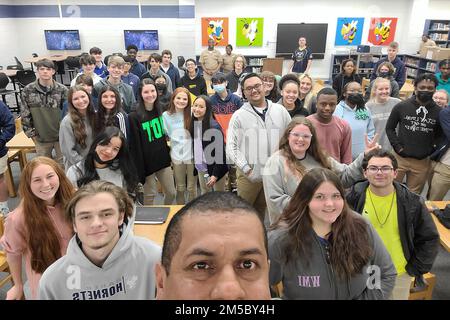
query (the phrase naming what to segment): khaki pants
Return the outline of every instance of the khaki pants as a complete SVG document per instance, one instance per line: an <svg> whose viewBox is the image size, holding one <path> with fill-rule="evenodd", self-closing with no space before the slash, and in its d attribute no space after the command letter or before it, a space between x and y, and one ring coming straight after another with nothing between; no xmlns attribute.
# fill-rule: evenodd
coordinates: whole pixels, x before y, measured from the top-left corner
<svg viewBox="0 0 450 320"><path fill-rule="evenodd" d="M173 162L174 175L175 179L176 189L176 203L179 205L183 205L186 203L185 198L185 194L186 188L188 192L188 201L193 200L197 195L197 179L194 175L194 163ZM186 187L186 180L187 181L187 189Z"/></svg>
<svg viewBox="0 0 450 320"><path fill-rule="evenodd" d="M403 182L404 177L406 176L406 184L411 191L416 193L421 194L429 172L430 160L428 157L424 159L420 160L412 158L402 157L395 153L394 154L398 162L398 171L396 181Z"/></svg>
<svg viewBox="0 0 450 320"><path fill-rule="evenodd" d="M450 188L450 166L444 164L439 162L434 168L431 181L429 195L429 201L442 201L445 196Z"/></svg>
<svg viewBox="0 0 450 320"><path fill-rule="evenodd" d="M35 146L36 152L38 156L44 156L53 159L52 152L54 149L55 151L55 156L54 160L60 164L62 168L64 168L63 161L63 157L60 146L59 141L53 142L40 142L35 139L32 140L35 142Z"/></svg>
<svg viewBox="0 0 450 320"><path fill-rule="evenodd" d="M237 169L235 165L230 165L229 168L229 170L226 176L227 181L226 184L226 191L228 191L232 192L232 191L237 189L236 179L237 179L236 175L236 171Z"/></svg>
<svg viewBox="0 0 450 320"><path fill-rule="evenodd" d="M174 182L173 172L170 166L158 171L149 176L147 176L145 181L144 188L144 205L153 205L155 196L157 192L156 187L156 177L161 185L164 196L164 205L172 205L175 198L176 192Z"/></svg>
<svg viewBox="0 0 450 320"><path fill-rule="evenodd" d="M264 221L266 208L267 207L264 194L263 183L262 181L258 182L250 182L242 171L238 169L237 172L237 189L238 195L251 204L258 212L262 221Z"/></svg>
<svg viewBox="0 0 450 320"><path fill-rule="evenodd" d="M206 182L204 176L207 172L200 172L199 170L198 175L198 179L200 186L201 193L202 195L208 192L212 191L212 189L208 187L207 188ZM216 191L225 191L225 186L226 178L224 175L222 178L217 181L216 182L213 187L213 190Z"/></svg>
<svg viewBox="0 0 450 320"><path fill-rule="evenodd" d="M391 299L394 300L408 300L409 297L412 278L407 272L404 273L396 277L396 280Z"/></svg>

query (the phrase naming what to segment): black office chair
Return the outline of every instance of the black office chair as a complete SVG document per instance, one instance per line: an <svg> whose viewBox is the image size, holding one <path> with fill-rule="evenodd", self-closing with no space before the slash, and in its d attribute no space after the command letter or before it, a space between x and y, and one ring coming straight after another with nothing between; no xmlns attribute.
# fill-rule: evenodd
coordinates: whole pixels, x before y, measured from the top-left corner
<svg viewBox="0 0 450 320"><path fill-rule="evenodd" d="M183 56L179 56L177 57L178 61L178 67L179 69L185 71L186 73L185 62L185 58Z"/></svg>
<svg viewBox="0 0 450 320"><path fill-rule="evenodd" d="M108 55L107 56L106 55L104 59L104 63L107 67L108 63L109 58L113 55Z"/></svg>
<svg viewBox="0 0 450 320"><path fill-rule="evenodd" d="M72 57L68 57L65 61L68 68L67 69L67 70L69 74L70 81L72 81L72 80L79 71L79 70L81 67L79 60L80 60L80 56L70 56Z"/></svg>
<svg viewBox="0 0 450 320"><path fill-rule="evenodd" d="M22 88L23 88L27 85L35 81L36 81L36 76L33 70L18 70L16 76L16 81L18 82L20 91L21 93Z"/></svg>
<svg viewBox="0 0 450 320"><path fill-rule="evenodd" d="M18 95L17 95L19 91L17 90L6 89L10 81L9 77L4 73L0 72L0 94L2 97L3 102L7 105L12 112L20 113L20 107L18 99ZM16 107L11 107L7 104L6 97L9 94L15 94L16 103Z"/></svg>

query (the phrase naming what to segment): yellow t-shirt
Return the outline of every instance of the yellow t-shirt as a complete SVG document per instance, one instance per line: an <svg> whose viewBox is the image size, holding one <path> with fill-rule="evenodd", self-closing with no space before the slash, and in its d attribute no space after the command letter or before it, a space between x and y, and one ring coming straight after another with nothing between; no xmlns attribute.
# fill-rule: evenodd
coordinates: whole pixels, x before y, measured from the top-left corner
<svg viewBox="0 0 450 320"><path fill-rule="evenodd" d="M401 243L398 225L397 204L396 193L394 192L384 197L380 197L371 192L369 187L366 191L366 199L363 212L363 216L369 219L383 242L392 259L397 271L398 275L400 275L406 272L405 267L407 263L406 259L405 259Z"/></svg>

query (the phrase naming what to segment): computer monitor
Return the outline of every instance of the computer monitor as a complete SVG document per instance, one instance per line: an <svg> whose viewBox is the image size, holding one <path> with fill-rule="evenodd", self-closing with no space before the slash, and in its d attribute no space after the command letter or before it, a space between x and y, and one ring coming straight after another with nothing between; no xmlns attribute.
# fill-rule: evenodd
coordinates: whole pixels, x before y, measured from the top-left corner
<svg viewBox="0 0 450 320"><path fill-rule="evenodd" d="M159 46L158 31L156 30L124 30L125 48L132 44L137 46L138 50L159 50Z"/></svg>
<svg viewBox="0 0 450 320"><path fill-rule="evenodd" d="M81 46L79 32L78 30L44 30L45 35L46 45L48 50L81 50Z"/></svg>

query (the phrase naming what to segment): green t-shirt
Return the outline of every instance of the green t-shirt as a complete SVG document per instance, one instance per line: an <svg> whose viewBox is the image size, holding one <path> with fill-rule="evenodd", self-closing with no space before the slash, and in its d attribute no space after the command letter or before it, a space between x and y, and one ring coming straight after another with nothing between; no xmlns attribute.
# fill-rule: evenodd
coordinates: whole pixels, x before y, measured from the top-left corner
<svg viewBox="0 0 450 320"><path fill-rule="evenodd" d="M396 268L398 275L400 275L406 272L405 267L407 263L403 252L398 225L397 204L396 193L394 192L384 197L380 197L371 192L369 187L366 191L366 199L363 212L363 216L369 219L382 240L386 248L389 253Z"/></svg>

